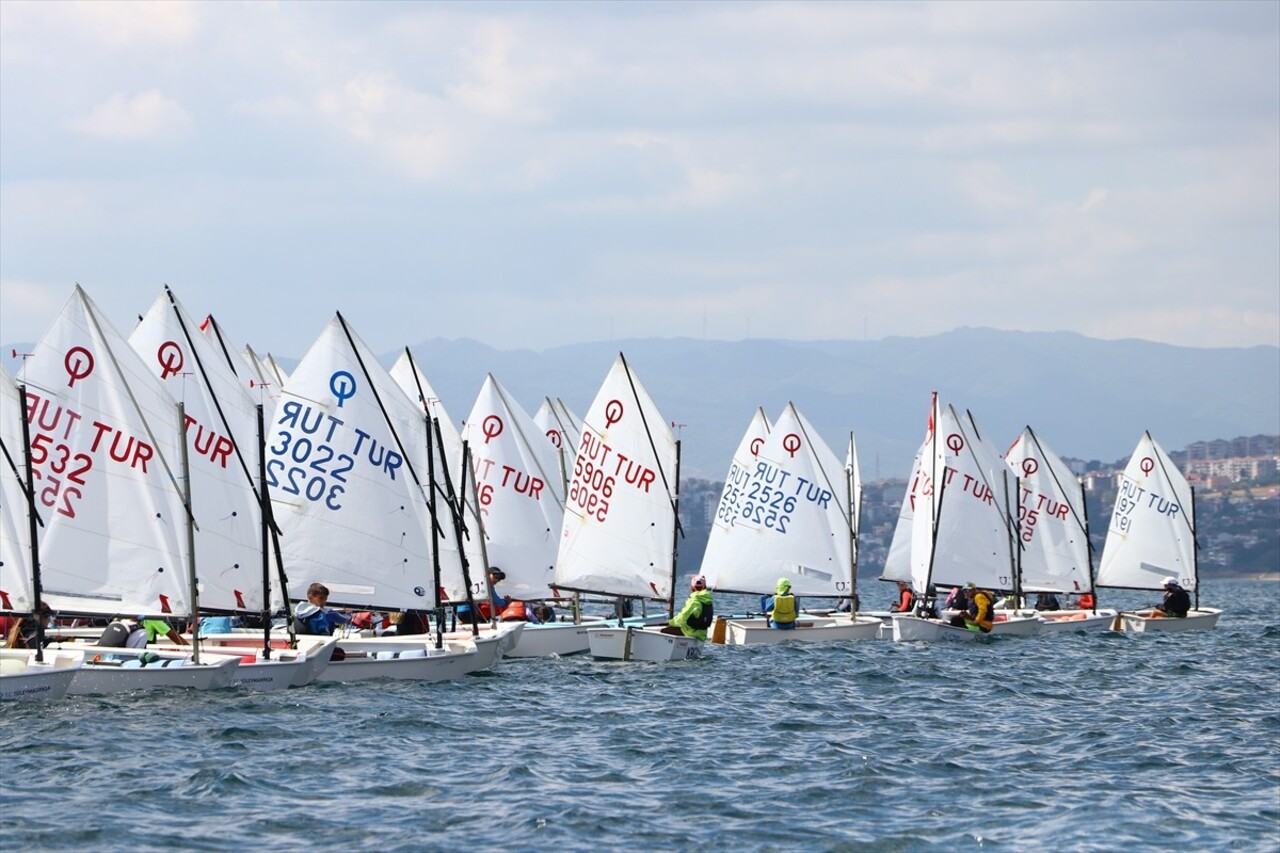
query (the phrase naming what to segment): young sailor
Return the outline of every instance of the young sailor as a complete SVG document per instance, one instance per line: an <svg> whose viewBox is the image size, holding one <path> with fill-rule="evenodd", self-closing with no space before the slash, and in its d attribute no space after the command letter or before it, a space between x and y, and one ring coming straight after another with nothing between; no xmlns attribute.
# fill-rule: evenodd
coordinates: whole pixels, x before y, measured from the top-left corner
<svg viewBox="0 0 1280 853"><path fill-rule="evenodd" d="M914 609L915 601L914 593L909 582L905 581L897 581L898 595L898 600L889 607L890 612L910 613Z"/></svg>
<svg viewBox="0 0 1280 853"><path fill-rule="evenodd" d="M766 600L764 608L770 627L781 630L791 630L795 628L798 611L796 597L790 593L791 583L787 578L782 578L777 581L775 594Z"/></svg>
<svg viewBox="0 0 1280 853"><path fill-rule="evenodd" d="M712 594L707 590L705 576L700 574L693 577L690 583L691 591L680 612L676 614L662 630L662 633L687 636L706 641L707 631L714 619L714 610Z"/></svg>

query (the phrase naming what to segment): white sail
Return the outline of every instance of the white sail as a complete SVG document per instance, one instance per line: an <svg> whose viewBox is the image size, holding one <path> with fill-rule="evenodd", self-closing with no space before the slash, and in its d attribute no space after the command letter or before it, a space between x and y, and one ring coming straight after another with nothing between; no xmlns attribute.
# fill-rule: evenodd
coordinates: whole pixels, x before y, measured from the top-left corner
<svg viewBox="0 0 1280 853"><path fill-rule="evenodd" d="M720 577L720 568L736 558L732 534L742 515L747 498L747 488L757 467L757 461L771 430L770 422L762 408L757 408L733 456L723 487L699 571L705 576L709 589L722 589Z"/></svg>
<svg viewBox="0 0 1280 853"><path fill-rule="evenodd" d="M525 411L514 401L492 374L488 375L462 432L470 447L489 565L504 570L503 593L519 600L549 598L563 518L563 490L557 451Z"/></svg>
<svg viewBox="0 0 1280 853"><path fill-rule="evenodd" d="M1194 506L1192 489L1170 458L1148 432L1144 433L1122 476L1098 571L1096 586L1151 590L1161 589L1167 577L1175 577L1183 588L1194 592L1198 578L1196 556Z"/></svg>
<svg viewBox="0 0 1280 853"><path fill-rule="evenodd" d="M938 433L939 445L945 452L946 472L937 507L937 530L929 578L933 584L956 587L971 582L982 588L1004 590L1013 589L1015 565L1013 547L1014 517L1014 478L1000 452L979 435L970 416L962 420L950 405L942 413Z"/></svg>
<svg viewBox="0 0 1280 853"><path fill-rule="evenodd" d="M849 518L851 527L854 571L857 572L858 558L858 539L860 527L863 493L863 486L854 436L851 432L847 449L845 467L849 485ZM856 573L854 579L856 587Z"/></svg>
<svg viewBox="0 0 1280 853"><path fill-rule="evenodd" d="M1021 588L1024 593L1041 591L1079 593L1091 591L1092 583L1083 487L1069 467L1028 425L1004 456L1019 479L1018 528L1022 552L1020 562Z"/></svg>
<svg viewBox="0 0 1280 853"><path fill-rule="evenodd" d="M268 381L273 379L277 383L277 387L282 387L289 381L289 375L279 364L271 353L267 353L262 360L263 367L266 372Z"/></svg>
<svg viewBox="0 0 1280 853"><path fill-rule="evenodd" d="M446 473L455 496L462 494L466 510L463 515L463 549L469 568L471 594L483 598L486 594L485 578L487 563L482 535L477 492L472 474L468 471L464 483L463 470L463 437L446 410L442 401L407 348L400 355L390 370L390 375L406 396L417 404L424 415L438 422L444 458L435 453L435 474L437 484L445 483ZM460 561L453 561L442 569L441 585L450 601L464 601L468 596ZM452 520L444 504L447 487L436 497L441 526L446 526L453 542L458 541L452 527Z"/></svg>
<svg viewBox="0 0 1280 853"><path fill-rule="evenodd" d="M914 458L911 472L881 576L880 580L912 582L913 578L912 547L913 520L917 510L917 505L926 489L932 490L933 480L927 463L934 445L934 432L937 414L937 393L932 395L931 408L924 439Z"/></svg>
<svg viewBox="0 0 1280 853"><path fill-rule="evenodd" d="M116 614L185 614L191 611L188 576L181 543L185 541L186 515L177 481L180 431L177 405L163 385L78 287L25 363L19 379L27 388L36 495L46 522L40 542L43 597L52 609L75 613Z"/></svg>
<svg viewBox="0 0 1280 853"><path fill-rule="evenodd" d="M844 466L793 404L788 405L765 440L743 488L741 507L732 525L713 528L716 547L712 554L717 570L717 588L752 593L771 593L780 577L791 580L793 594L816 596L849 596L851 589L851 529L848 514L848 482Z"/></svg>
<svg viewBox="0 0 1280 853"><path fill-rule="evenodd" d="M329 323L291 375L278 403L267 443L267 474L293 599L303 599L311 581L326 584L333 604L407 609L431 609L437 600L433 575L426 471L419 468L427 447L425 419L339 314ZM441 562L457 553L441 547Z"/></svg>
<svg viewBox="0 0 1280 853"><path fill-rule="evenodd" d="M0 455L0 611L29 613L35 610L31 561L29 508L24 485L25 472L21 406L17 387L7 370L0 366L0 443L3 451Z"/></svg>
<svg viewBox="0 0 1280 853"><path fill-rule="evenodd" d="M553 402L550 397L545 397L533 417L534 423L556 450L565 490L571 475L577 446L581 438L581 425L559 400Z"/></svg>
<svg viewBox="0 0 1280 853"><path fill-rule="evenodd" d="M909 578L917 595L924 595L932 581L931 576L935 550L941 502L947 471L947 447L942 439L945 433L940 433L943 427L939 401L935 392L932 396L926 438L917 455L919 482L908 491L913 516L907 520L906 534L910 569ZM903 524L900 515L899 530ZM909 500L904 499L904 509Z"/></svg>
<svg viewBox="0 0 1280 853"><path fill-rule="evenodd" d="M203 609L234 611L276 610L284 603L281 590L263 586L261 512L258 495L258 429L256 408L242 380L229 368L226 358L203 334L167 287L128 337L131 346L184 407L192 497L192 511L196 520L195 547L199 605Z"/></svg>
<svg viewBox="0 0 1280 853"><path fill-rule="evenodd" d="M677 485L677 445L671 429L620 354L602 385L585 418L565 508L564 524L555 573L556 585L567 589L630 597L668 600L672 595Z"/></svg>

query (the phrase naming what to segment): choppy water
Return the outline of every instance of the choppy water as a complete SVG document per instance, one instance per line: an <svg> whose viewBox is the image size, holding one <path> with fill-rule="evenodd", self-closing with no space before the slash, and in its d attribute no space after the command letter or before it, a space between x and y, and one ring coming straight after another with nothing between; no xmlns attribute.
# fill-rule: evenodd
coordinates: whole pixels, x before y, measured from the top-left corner
<svg viewBox="0 0 1280 853"><path fill-rule="evenodd" d="M509 661L456 683L322 684L278 693L172 692L73 698L55 706L0 705L0 847L6 850L222 850L232 848L399 850L472 849L797 849L836 850L1025 849L1276 850L1280 842L1280 590L1275 583L1222 581L1206 584L1201 601L1229 609L1216 631L1173 635L1069 635L928 646L879 642L710 649L704 660L659 665L595 662L586 657Z"/></svg>

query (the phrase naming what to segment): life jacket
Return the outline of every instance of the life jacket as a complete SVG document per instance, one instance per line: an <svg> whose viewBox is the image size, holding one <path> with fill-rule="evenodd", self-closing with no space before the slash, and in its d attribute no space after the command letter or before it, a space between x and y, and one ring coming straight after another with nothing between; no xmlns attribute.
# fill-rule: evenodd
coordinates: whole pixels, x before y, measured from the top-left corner
<svg viewBox="0 0 1280 853"><path fill-rule="evenodd" d="M705 630L710 627L714 619L714 608L711 599L703 602L699 613L688 617L685 624L691 629L698 630Z"/></svg>
<svg viewBox="0 0 1280 853"><path fill-rule="evenodd" d="M977 590L973 596L971 606L972 620L985 632L989 632L993 626L993 605L994 597L991 592L984 590Z"/></svg>
<svg viewBox="0 0 1280 853"><path fill-rule="evenodd" d="M502 621L528 621L529 617L524 601L516 600L512 600L502 612L499 618Z"/></svg>
<svg viewBox="0 0 1280 853"><path fill-rule="evenodd" d="M130 635L136 630L132 625L117 621L109 624L103 631L95 645L103 647L112 647L121 648L125 647Z"/></svg>
<svg viewBox="0 0 1280 853"><path fill-rule="evenodd" d="M1095 596L1091 593L1084 593L1078 598L1077 607L1083 610L1087 609L1092 610L1095 606Z"/></svg>
<svg viewBox="0 0 1280 853"><path fill-rule="evenodd" d="M296 609L294 615L295 625L298 633L310 635L317 635L328 636L332 635L332 627L323 609L311 604L303 604Z"/></svg>
<svg viewBox="0 0 1280 853"><path fill-rule="evenodd" d="M912 611L915 601L914 591L908 588L901 591L898 606L897 612L904 613L908 613Z"/></svg>
<svg viewBox="0 0 1280 853"><path fill-rule="evenodd" d="M773 622L783 624L790 624L796 621L797 615L796 599L794 595L788 594L779 594L774 597L772 613L770 618Z"/></svg>

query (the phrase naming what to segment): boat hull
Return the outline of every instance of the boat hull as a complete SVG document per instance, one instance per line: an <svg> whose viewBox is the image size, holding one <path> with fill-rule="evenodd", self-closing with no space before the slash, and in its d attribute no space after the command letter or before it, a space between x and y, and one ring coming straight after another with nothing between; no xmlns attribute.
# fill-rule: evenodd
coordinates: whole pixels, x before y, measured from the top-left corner
<svg viewBox="0 0 1280 853"><path fill-rule="evenodd" d="M875 639L880 631L880 620L867 617L851 618L809 618L801 617L795 629L781 630L770 627L767 620L763 618L726 619L723 643L730 645L751 645L774 644L785 642L832 642Z"/></svg>
<svg viewBox="0 0 1280 853"><path fill-rule="evenodd" d="M1113 609L1102 609L1097 611L1077 610L1049 611L1040 613L1041 623L1038 630L1041 634L1082 632L1087 631L1102 631L1111 630L1114 619L1118 612Z"/></svg>
<svg viewBox="0 0 1280 853"><path fill-rule="evenodd" d="M1005 614L997 613L990 634L998 636L1011 636L1028 637L1038 635L1041 630L1042 620L1036 614L1026 615L1021 615L1010 613Z"/></svg>
<svg viewBox="0 0 1280 853"><path fill-rule="evenodd" d="M181 688L197 690L220 689L231 685L240 662L240 657L229 656L216 660L207 660L199 664L192 663L188 656L162 657L159 661L142 665L136 659L145 649L118 649L112 648L93 652L92 658L85 649L86 659L69 686L68 695L108 694L166 688Z"/></svg>
<svg viewBox="0 0 1280 853"><path fill-rule="evenodd" d="M627 627L593 627L587 629L590 653L593 658L629 661L661 662L701 658L704 641L694 638L663 633L653 628Z"/></svg>
<svg viewBox="0 0 1280 853"><path fill-rule="evenodd" d="M569 623L553 623L542 625L527 624L514 647L505 656L513 658L543 657L555 655L564 656L588 652L589 648L588 630L590 623L577 624Z"/></svg>
<svg viewBox="0 0 1280 853"><path fill-rule="evenodd" d="M1199 608L1189 612L1187 617L1153 617L1149 615L1150 611L1135 613L1122 611L1115 619L1125 633L1169 632L1183 632L1197 630L1207 630L1215 628L1222 611L1214 608Z"/></svg>
<svg viewBox="0 0 1280 853"><path fill-rule="evenodd" d="M291 649L287 639L272 637L272 661L299 659L299 665L290 668L291 680L286 686L304 686L314 681L327 665L336 644L336 638L312 635L298 635L297 640L297 649ZM258 662L262 662L262 632L232 632L207 635L199 638L202 648L209 651L228 653L235 651L244 656L253 655ZM261 681L254 681L255 676L249 676L251 683L244 685L254 689L278 689ZM252 665L242 659L241 669Z"/></svg>
<svg viewBox="0 0 1280 853"><path fill-rule="evenodd" d="M82 662L81 656L73 653L45 652L43 662L35 661L33 650L13 649L1 649L0 654L0 701L54 702L65 696Z"/></svg>
<svg viewBox="0 0 1280 853"><path fill-rule="evenodd" d="M346 656L339 660L332 660L316 680L320 682L348 682L375 679L415 680L433 682L457 679L478 668L476 663L480 653L476 648L412 648L388 646L375 651L344 651Z"/></svg>
<svg viewBox="0 0 1280 853"><path fill-rule="evenodd" d="M894 642L972 642L984 635L980 632L954 626L939 620L924 619L908 615L894 615L892 622L892 638Z"/></svg>

